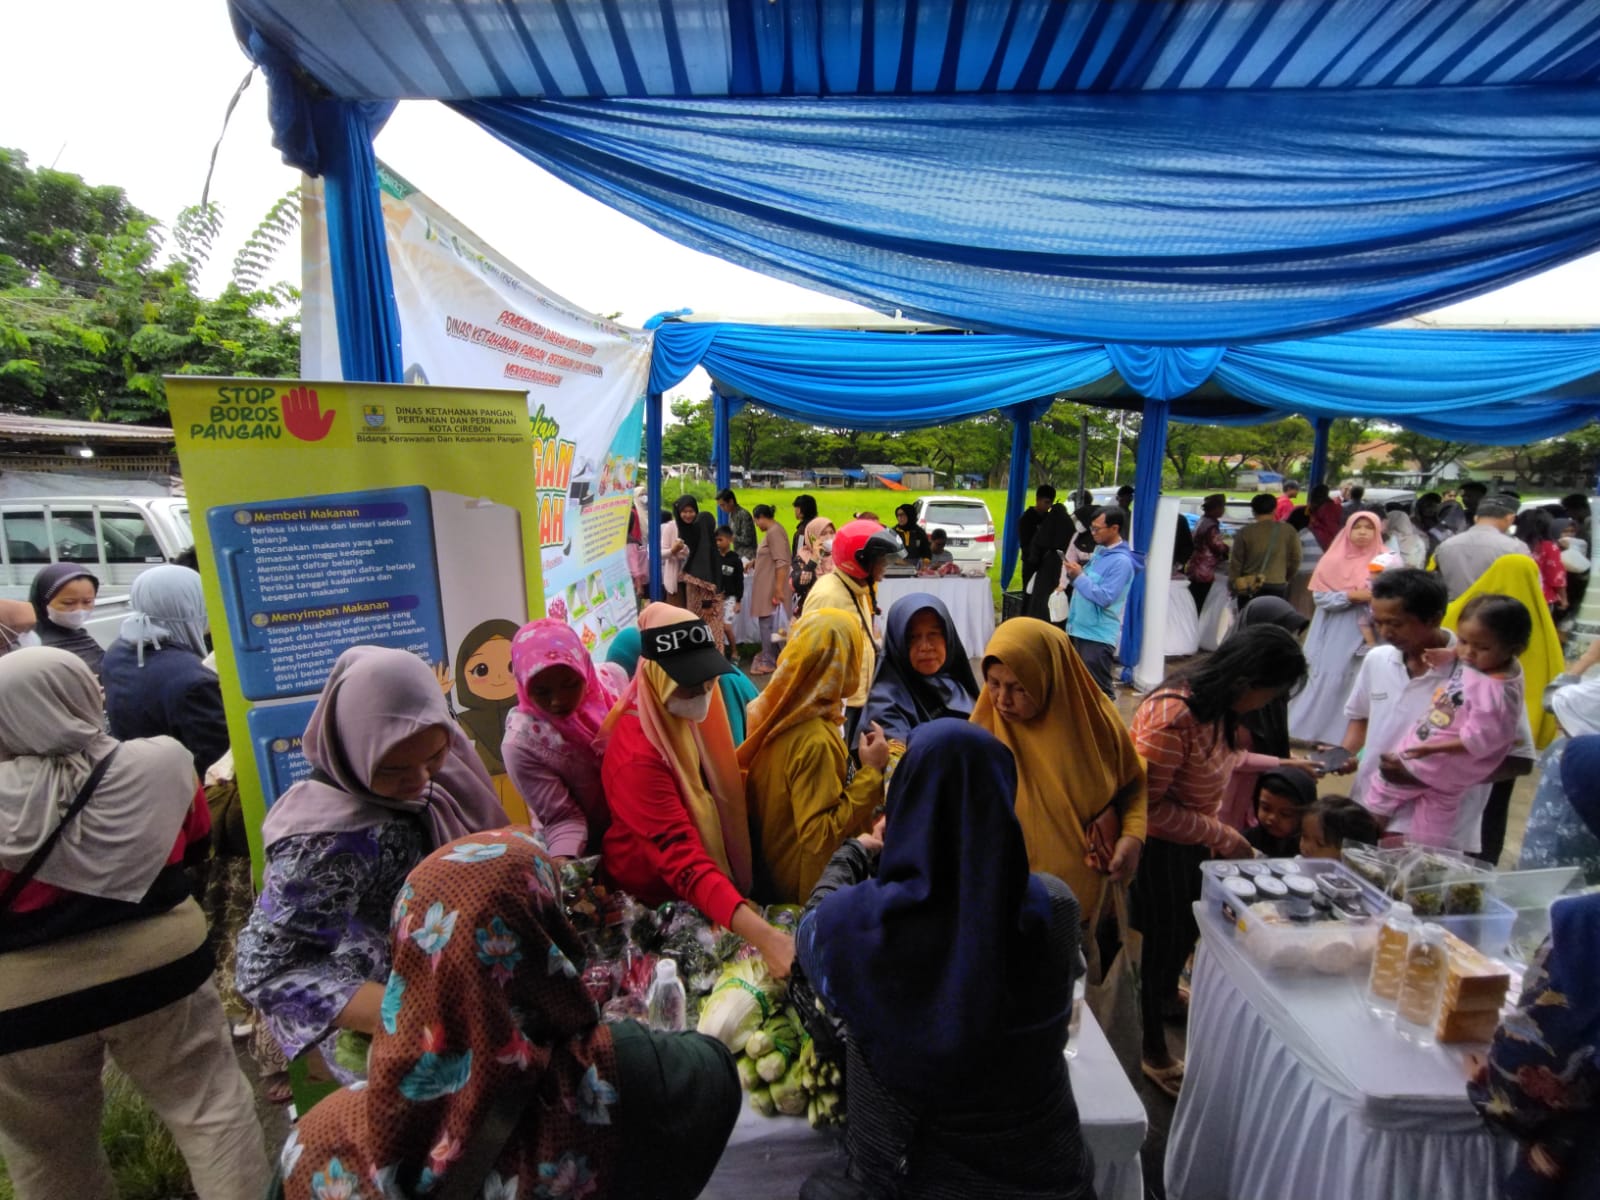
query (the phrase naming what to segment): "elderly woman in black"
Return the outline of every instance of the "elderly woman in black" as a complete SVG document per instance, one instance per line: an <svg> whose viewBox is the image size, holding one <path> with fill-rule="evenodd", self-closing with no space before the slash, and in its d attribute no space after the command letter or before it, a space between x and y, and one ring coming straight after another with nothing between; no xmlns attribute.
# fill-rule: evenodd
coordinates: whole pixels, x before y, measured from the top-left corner
<svg viewBox="0 0 1600 1200"><path fill-rule="evenodd" d="M1084 1145L1064 1058L1074 981L1080 970L1079 906L1068 886L1052 876L1030 872L1022 831L1012 810L1017 779L1013 756L991 733L948 717L917 727L889 791L886 829L846 843L829 864L798 927L797 952L806 977L826 1008L842 1019L848 1032L846 1177L813 1176L801 1190L802 1200L885 1196L974 1200L1049 1196L1069 1200L1093 1196L1092 1165Z"/></svg>

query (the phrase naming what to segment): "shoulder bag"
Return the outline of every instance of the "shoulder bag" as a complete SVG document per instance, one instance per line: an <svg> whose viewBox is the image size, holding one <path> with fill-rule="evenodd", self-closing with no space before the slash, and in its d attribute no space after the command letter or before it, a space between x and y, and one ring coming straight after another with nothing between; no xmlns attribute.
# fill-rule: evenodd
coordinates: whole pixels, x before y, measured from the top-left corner
<svg viewBox="0 0 1600 1200"><path fill-rule="evenodd" d="M120 743L94 765L57 826L0 893L0 914L7 912L25 886L30 882L47 859L68 825L85 806L100 783L120 747Z"/></svg>

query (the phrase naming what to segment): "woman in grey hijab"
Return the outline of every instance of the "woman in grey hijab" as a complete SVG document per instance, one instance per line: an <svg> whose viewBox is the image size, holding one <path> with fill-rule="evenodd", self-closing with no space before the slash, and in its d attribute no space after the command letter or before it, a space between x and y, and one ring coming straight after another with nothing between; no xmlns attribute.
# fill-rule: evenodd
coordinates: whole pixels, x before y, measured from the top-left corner
<svg viewBox="0 0 1600 1200"><path fill-rule="evenodd" d="M102 1065L109 1055L169 1127L186 1159L199 1200L252 1200L265 1194L270 1172L250 1086L240 1071L215 986L205 919L190 895L183 866L206 852L209 815L184 748L166 737L118 742L104 733L100 691L88 666L64 650L35 646L0 658L0 1153L19 1198L111 1196L116 1190L100 1144Z"/></svg>
<svg viewBox="0 0 1600 1200"><path fill-rule="evenodd" d="M111 735L120 739L160 736L174 737L190 751L197 774L202 776L230 747L218 676L202 664L208 651L206 610L199 573L185 567L164 564L138 575L130 590L131 614L124 620L118 640L107 650L100 669Z"/></svg>

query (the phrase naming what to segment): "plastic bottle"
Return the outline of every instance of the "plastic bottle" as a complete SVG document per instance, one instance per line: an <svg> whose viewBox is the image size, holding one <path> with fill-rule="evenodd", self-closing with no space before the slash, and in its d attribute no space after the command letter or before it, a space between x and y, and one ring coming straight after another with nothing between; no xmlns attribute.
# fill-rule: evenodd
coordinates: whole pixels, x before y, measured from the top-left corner
<svg viewBox="0 0 1600 1200"><path fill-rule="evenodd" d="M650 1027L661 1032L680 1032L685 1030L687 1022L687 1007L685 990L677 972L677 963L671 959L663 958L657 962L653 981L647 996L646 1019Z"/></svg>
<svg viewBox="0 0 1600 1200"><path fill-rule="evenodd" d="M1407 949L1405 970L1396 1007L1396 1029L1407 1039L1421 1045L1432 1045L1435 1039L1434 1026L1448 975L1448 952L1445 942L1445 930L1436 923L1422 924L1413 936Z"/></svg>
<svg viewBox="0 0 1600 1200"><path fill-rule="evenodd" d="M1367 992L1367 1003L1374 1015L1387 1019L1393 1017L1404 973L1408 943L1417 926L1411 906L1397 902L1391 908L1385 921L1379 930Z"/></svg>

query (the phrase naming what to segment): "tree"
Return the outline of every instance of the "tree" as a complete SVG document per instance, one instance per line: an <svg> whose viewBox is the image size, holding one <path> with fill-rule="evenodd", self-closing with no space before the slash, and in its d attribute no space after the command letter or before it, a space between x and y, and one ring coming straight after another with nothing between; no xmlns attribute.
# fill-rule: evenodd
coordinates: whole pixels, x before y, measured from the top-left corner
<svg viewBox="0 0 1600 1200"><path fill-rule="evenodd" d="M37 415L165 424L167 416L163 374L293 376L299 369L298 291L288 284L260 287L266 266L298 225L298 194L282 197L252 234L235 260L233 280L215 300L200 296L194 284L222 225L216 206L185 210L172 229L175 252L163 260L164 243L158 223L129 204L121 188L88 186L78 175L29 168L21 152L0 149L0 407Z"/></svg>
<svg viewBox="0 0 1600 1200"><path fill-rule="evenodd" d="M1358 418L1336 418L1330 426L1325 474L1323 481L1332 485L1346 473L1358 447L1369 437L1369 430L1365 422Z"/></svg>
<svg viewBox="0 0 1600 1200"><path fill-rule="evenodd" d="M684 396L673 400L669 408L674 421L665 427L662 438L663 462L677 464L682 463L709 464L712 456L712 405L709 399L695 401Z"/></svg>
<svg viewBox="0 0 1600 1200"><path fill-rule="evenodd" d="M1474 448L1474 443L1435 439L1403 428L1387 435L1390 448L1387 461L1399 470L1416 470L1426 482L1446 466Z"/></svg>

